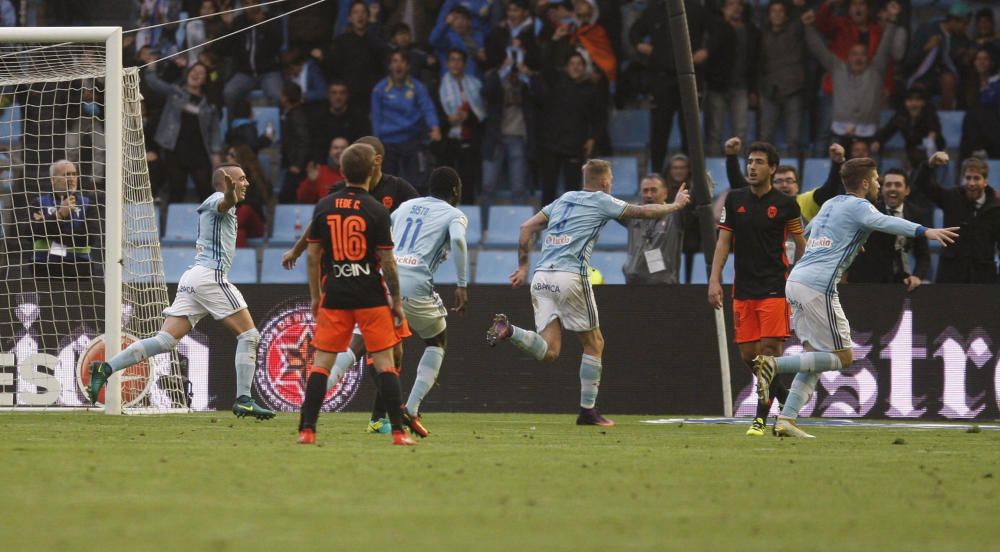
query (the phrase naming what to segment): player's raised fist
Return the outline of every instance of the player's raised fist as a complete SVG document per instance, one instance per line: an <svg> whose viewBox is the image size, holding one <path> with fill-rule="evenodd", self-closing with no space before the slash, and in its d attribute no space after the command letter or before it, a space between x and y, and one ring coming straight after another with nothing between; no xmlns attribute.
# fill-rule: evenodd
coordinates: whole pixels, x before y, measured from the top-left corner
<svg viewBox="0 0 1000 552"><path fill-rule="evenodd" d="M835 163L841 163L845 161L845 157L846 155L844 147L838 143L833 143L829 148L829 155L831 160Z"/></svg>
<svg viewBox="0 0 1000 552"><path fill-rule="evenodd" d="M680 187L674 199L673 204L679 209L683 208L690 203L690 194L687 188L687 184L683 183Z"/></svg>
<svg viewBox="0 0 1000 552"><path fill-rule="evenodd" d="M949 155L945 152L941 151L938 151L931 156L928 162L929 166L933 167L937 167L946 165L949 163L950 159Z"/></svg>
<svg viewBox="0 0 1000 552"><path fill-rule="evenodd" d="M732 137L725 142L724 146L726 155L739 155L742 148L742 140L738 137Z"/></svg>

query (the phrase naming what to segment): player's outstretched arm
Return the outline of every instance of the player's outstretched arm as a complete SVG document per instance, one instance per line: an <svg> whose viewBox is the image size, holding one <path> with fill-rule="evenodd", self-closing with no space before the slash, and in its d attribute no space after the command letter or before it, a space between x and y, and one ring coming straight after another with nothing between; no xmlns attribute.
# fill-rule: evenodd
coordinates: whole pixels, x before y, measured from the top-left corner
<svg viewBox="0 0 1000 552"><path fill-rule="evenodd" d="M535 241L536 234L548 226L548 217L542 212L538 212L526 221L522 223L519 230L518 253L518 267L513 271L509 277L513 288L517 288L526 283L531 249Z"/></svg>
<svg viewBox="0 0 1000 552"><path fill-rule="evenodd" d="M286 270L293 270L297 260L307 248L308 243L307 238L310 234L311 230L311 220L305 228L303 233L292 247L283 253L281 263Z"/></svg>
<svg viewBox="0 0 1000 552"><path fill-rule="evenodd" d="M690 197L686 183L681 185L673 202L669 204L645 204L641 205L631 204L627 206L620 218L625 219L637 218L640 219L659 219L685 208L690 202Z"/></svg>
<svg viewBox="0 0 1000 552"><path fill-rule="evenodd" d="M929 240L937 240L942 246L946 247L954 242L958 237L959 227L951 227L947 228L937 228L927 229L924 236Z"/></svg>
<svg viewBox="0 0 1000 552"><path fill-rule="evenodd" d="M405 320L405 315L403 311L398 274L398 269L392 249L387 247L378 249L377 252L381 266L383 278L389 291L392 302L390 309L392 310L395 326L400 328Z"/></svg>
<svg viewBox="0 0 1000 552"><path fill-rule="evenodd" d="M320 305L321 291L321 268L322 246L317 242L309 244L308 249L309 250L307 258L308 268L307 272L309 289L310 293L312 310L315 319L318 314L318 310Z"/></svg>

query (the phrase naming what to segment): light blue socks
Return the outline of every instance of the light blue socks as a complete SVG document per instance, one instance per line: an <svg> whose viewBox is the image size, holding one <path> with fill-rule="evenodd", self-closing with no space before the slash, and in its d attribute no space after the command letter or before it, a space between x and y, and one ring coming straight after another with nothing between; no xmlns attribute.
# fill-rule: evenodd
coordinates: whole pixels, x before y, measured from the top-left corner
<svg viewBox="0 0 1000 552"><path fill-rule="evenodd" d="M512 334L510 338L511 342L518 348L527 353L538 361L544 359L548 346L544 339L537 333L512 326Z"/></svg>
<svg viewBox="0 0 1000 552"><path fill-rule="evenodd" d="M345 352L338 353L333 367L327 382L327 391L338 385L341 379L351 368L357 361L356 355L349 347Z"/></svg>
<svg viewBox="0 0 1000 552"><path fill-rule="evenodd" d="M418 364L416 378L406 404L406 409L409 414L415 416L419 414L419 408L422 401L434 384L439 374L445 353L442 347L427 346Z"/></svg>
<svg viewBox="0 0 1000 552"><path fill-rule="evenodd" d="M580 407L588 409L595 407L602 370L602 361L600 357L583 354L580 369L581 392Z"/></svg>
<svg viewBox="0 0 1000 552"><path fill-rule="evenodd" d="M177 341L167 332L160 331L154 336L133 343L106 362L111 366L113 372L118 372L138 363L150 357L173 350L177 345Z"/></svg>
<svg viewBox="0 0 1000 552"><path fill-rule="evenodd" d="M790 387L788 396L781 411L780 416L795 419L798 415L801 409L808 401L813 392L818 381L818 376L811 373L798 373L794 379Z"/></svg>
<svg viewBox="0 0 1000 552"><path fill-rule="evenodd" d="M793 373L816 373L828 371L839 371L843 369L840 359L836 354L825 352L809 352L798 355L775 357L775 361L777 368L777 372L782 374Z"/></svg>
<svg viewBox="0 0 1000 552"><path fill-rule="evenodd" d="M237 336L238 341L236 351L235 363L237 380L236 395L237 398L244 396L250 397L256 362L257 349L260 337L258 331L253 328Z"/></svg>

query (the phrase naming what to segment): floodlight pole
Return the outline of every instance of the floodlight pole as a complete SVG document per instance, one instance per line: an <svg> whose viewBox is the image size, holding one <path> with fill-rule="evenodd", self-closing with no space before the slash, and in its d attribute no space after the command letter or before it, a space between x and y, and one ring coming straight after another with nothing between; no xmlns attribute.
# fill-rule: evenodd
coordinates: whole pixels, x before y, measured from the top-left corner
<svg viewBox="0 0 1000 552"><path fill-rule="evenodd" d="M695 72L684 0L666 0L670 25L670 31L681 98L681 120L687 141L691 172L690 186L696 213L698 217L702 245L708 274L711 274L711 265L715 250L716 234L711 192L707 187L703 142ZM715 309L715 316L722 382L723 412L726 417L732 416L733 405L730 376L728 342L724 313L721 309Z"/></svg>

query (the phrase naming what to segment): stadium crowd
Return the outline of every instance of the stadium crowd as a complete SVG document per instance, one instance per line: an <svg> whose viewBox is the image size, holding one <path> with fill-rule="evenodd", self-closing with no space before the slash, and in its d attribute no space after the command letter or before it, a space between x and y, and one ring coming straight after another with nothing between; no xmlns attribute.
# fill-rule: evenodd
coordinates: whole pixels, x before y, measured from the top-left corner
<svg viewBox="0 0 1000 552"><path fill-rule="evenodd" d="M463 178L462 204L481 206L483 228L488 231L490 207L500 203L547 205L562 190L578 189L585 160L625 153L661 177L642 180L642 198L669 202L682 182L690 182L687 141L673 121L681 105L665 0L333 0L277 18L310 2L295 0L260 8L258 0L137 0L134 28L244 7L242 11L127 34L125 63L142 67L147 158L155 193L163 204L198 201L209 194L211 168L230 159L241 163L254 184L239 209L240 246L270 234L276 204L315 203L340 178L339 155L349 143L368 134L385 144L385 172L403 177L422 192L434 166L453 166ZM847 157L872 156L901 181L902 191L886 193L886 203L911 203L906 215L928 223L937 207L948 226L962 226L964 246L946 252L978 267L946 281L996 281L995 257L1000 239L1000 202L989 182L990 164L967 159L1000 159L1000 39L991 2L906 0L684 0L705 123L705 151L708 156L743 155L724 146L733 135L746 145L758 139L778 145L783 164L774 185L793 195L818 188L822 182L807 182L809 159L827 157L830 144L842 144ZM686 273L667 281L691 281L691 256L700 250L697 222L689 208L678 223L659 226L678 235L657 240L687 256ZM648 114L648 132L639 151L626 152L613 126L628 113ZM918 268L895 267L886 281L928 276L925 258L917 254ZM956 140L943 125L939 112L966 112ZM895 242L877 250L895 259L913 246ZM629 187L639 197L640 170ZM724 174L712 174L724 194ZM951 151L954 163L933 155Z"/></svg>

